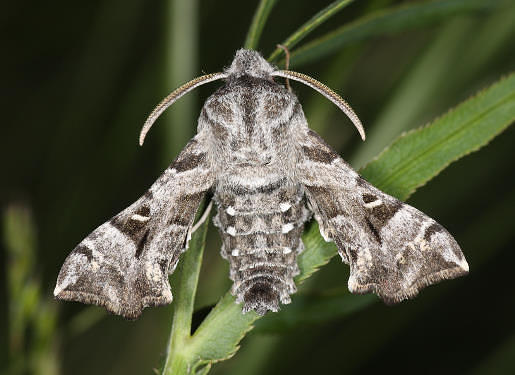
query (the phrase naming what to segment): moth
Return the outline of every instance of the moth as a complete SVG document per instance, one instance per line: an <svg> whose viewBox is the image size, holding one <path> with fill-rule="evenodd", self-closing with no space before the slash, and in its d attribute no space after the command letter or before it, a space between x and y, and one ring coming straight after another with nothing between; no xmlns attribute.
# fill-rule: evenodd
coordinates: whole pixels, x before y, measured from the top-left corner
<svg viewBox="0 0 515 375"><path fill-rule="evenodd" d="M110 312L132 319L137 318L145 307L167 304L173 300L168 277L175 269L182 252L186 250L196 212L204 196L210 192L217 207L217 214L213 220L222 238L221 255L230 262L230 277L234 282L231 290L244 313L253 310L262 315L269 311L278 311L280 303L287 304L296 290L294 278L299 272L297 257L304 249L301 237L304 225L312 216L318 222L321 234L326 241L334 241L343 261L350 266L349 290L354 293L375 293L388 304L414 297L426 285L467 274L469 268L459 245L442 226L418 210L382 192L360 177L319 135L309 128L298 97L273 79L281 77L301 82L318 91L335 104L351 119L364 141L365 132L357 115L343 99L325 85L306 75L288 70L279 70L270 64L257 52L241 49L223 72L201 76L181 86L162 101L149 116L140 134L140 145L150 128L163 111L185 94L199 86L215 80L222 80L226 83L207 99L199 116L197 134L145 194L130 206L96 229L74 248L62 266L54 293L57 298L104 306Z"/></svg>

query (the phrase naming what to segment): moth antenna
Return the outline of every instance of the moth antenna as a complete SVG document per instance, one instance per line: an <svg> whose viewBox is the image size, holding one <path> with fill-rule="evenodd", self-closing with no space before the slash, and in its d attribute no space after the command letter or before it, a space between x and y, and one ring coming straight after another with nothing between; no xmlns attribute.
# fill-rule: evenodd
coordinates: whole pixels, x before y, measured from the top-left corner
<svg viewBox="0 0 515 375"><path fill-rule="evenodd" d="M270 74L273 76L277 76L301 82L319 92L336 105L347 115L357 129L363 141L366 138L363 126L359 118L347 102L327 86L311 77L301 73L287 70L278 70Z"/></svg>
<svg viewBox="0 0 515 375"><path fill-rule="evenodd" d="M148 117L144 124L140 133L139 142L140 146L143 145L146 135L158 117L169 107L184 95L197 87L206 83L225 78L227 77L227 73L212 73L214 74L209 74L198 77L182 85L171 93L157 105Z"/></svg>

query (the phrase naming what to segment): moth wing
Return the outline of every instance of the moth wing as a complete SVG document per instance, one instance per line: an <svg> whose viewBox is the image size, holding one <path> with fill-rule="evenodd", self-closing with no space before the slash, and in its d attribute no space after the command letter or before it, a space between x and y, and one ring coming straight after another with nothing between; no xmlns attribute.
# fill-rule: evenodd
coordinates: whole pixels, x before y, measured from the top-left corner
<svg viewBox="0 0 515 375"><path fill-rule="evenodd" d="M387 303L396 303L408 298L412 298L424 287L444 279L451 279L468 273L468 265L459 246L453 237L440 225L418 210L379 190L364 180L346 163L314 131L308 130L300 143L300 161L298 171L298 176L304 186L309 203L320 226L320 230L324 238L335 242L343 260L350 265L349 290L354 293L365 293L374 292Z"/></svg>
<svg viewBox="0 0 515 375"><path fill-rule="evenodd" d="M81 242L76 247L65 260L58 277L54 295L59 299L76 301L103 306L110 312L132 319L137 318L145 307L167 304L173 300L168 277L174 270L180 255L186 248L188 234L198 207L206 192L213 184L213 177L206 160L205 141L200 133L192 139L178 157L142 197L130 206L96 229Z"/></svg>

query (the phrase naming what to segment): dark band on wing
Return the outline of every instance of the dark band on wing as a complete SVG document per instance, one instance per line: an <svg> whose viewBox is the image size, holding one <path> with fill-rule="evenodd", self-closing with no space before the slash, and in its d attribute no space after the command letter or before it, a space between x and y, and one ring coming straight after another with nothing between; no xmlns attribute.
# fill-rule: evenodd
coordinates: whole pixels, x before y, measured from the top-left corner
<svg viewBox="0 0 515 375"><path fill-rule="evenodd" d="M203 108L201 112L205 112L203 115L209 118L211 122L210 113L216 113L216 117L221 117L223 121L227 123L231 123L234 117L234 113L232 109L228 106L224 100L211 99L207 103Z"/></svg>
<svg viewBox="0 0 515 375"><path fill-rule="evenodd" d="M200 192L191 194L183 195L177 202L174 211L170 220L168 224L173 224L185 227L189 226L192 219L196 212L199 203L206 192L202 191Z"/></svg>
<svg viewBox="0 0 515 375"><path fill-rule="evenodd" d="M147 229L147 224L150 217L150 210L148 206L144 205L137 209L134 213L127 218L123 218L118 216L113 218L110 222L113 227L117 228L120 232L124 234L134 242L137 247L144 235L144 233ZM137 214L140 218L134 218Z"/></svg>
<svg viewBox="0 0 515 375"><path fill-rule="evenodd" d="M87 247L83 245L78 245L76 249L74 251L75 254L80 254L86 256L88 262L91 262L92 258L93 260L92 250Z"/></svg>
<svg viewBox="0 0 515 375"><path fill-rule="evenodd" d="M228 136L228 132L226 128L219 122L211 118L207 111L206 111L204 107L201 112L200 119L200 121L206 122L211 128L212 132L215 133L215 138L222 139L226 139Z"/></svg>
<svg viewBox="0 0 515 375"><path fill-rule="evenodd" d="M369 218L365 218L365 223L366 221L367 226L372 233L374 237L379 244L382 244L382 240L380 235L379 233L380 229L378 230L370 220Z"/></svg>
<svg viewBox="0 0 515 375"><path fill-rule="evenodd" d="M146 230L141 238L136 245L138 245L136 247L135 258L139 259L147 242L149 233L149 229L146 229Z"/></svg>
<svg viewBox="0 0 515 375"><path fill-rule="evenodd" d="M387 223L401 208L403 204L399 201L392 202L394 203L388 202L389 203L382 202L382 204L377 206L370 209L371 215L375 220L381 227L387 224Z"/></svg>
<svg viewBox="0 0 515 375"><path fill-rule="evenodd" d="M310 161L328 164L339 157L334 151L325 149L321 149L316 147L303 146L302 149L305 155Z"/></svg>
<svg viewBox="0 0 515 375"><path fill-rule="evenodd" d="M375 196L371 194L363 194L362 196L364 203L370 203L376 201L378 198Z"/></svg>
<svg viewBox="0 0 515 375"><path fill-rule="evenodd" d="M441 225L437 223L434 223L428 227L425 231L424 235L424 239L427 241L430 241L432 235L435 233L444 231L444 229Z"/></svg>
<svg viewBox="0 0 515 375"><path fill-rule="evenodd" d="M334 195L331 189L319 186L306 186L307 191L314 197L313 201L317 202L318 206L321 206L323 212L326 215L327 219L330 219L338 216L344 214L339 206L337 201L334 199Z"/></svg>
<svg viewBox="0 0 515 375"><path fill-rule="evenodd" d="M193 153L181 155L181 158L175 161L171 168L175 169L179 173L183 172L197 168L200 164L204 162L207 154L203 153L198 154Z"/></svg>
<svg viewBox="0 0 515 375"><path fill-rule="evenodd" d="M325 143L325 142L318 134L311 130L307 132L312 136L316 138L324 147L320 147L320 143L314 146L304 145L303 144L302 149L305 155L310 161L324 163L329 164L340 156Z"/></svg>

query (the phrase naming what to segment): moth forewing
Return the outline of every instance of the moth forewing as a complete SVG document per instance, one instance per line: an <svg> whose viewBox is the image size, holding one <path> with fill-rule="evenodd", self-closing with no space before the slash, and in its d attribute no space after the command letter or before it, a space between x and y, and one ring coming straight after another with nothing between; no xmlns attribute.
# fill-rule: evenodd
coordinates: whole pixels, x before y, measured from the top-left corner
<svg viewBox="0 0 515 375"><path fill-rule="evenodd" d="M413 207L394 198L374 187L362 178L335 153L330 151L330 147L313 131L309 130L304 133L301 143L304 154L303 160L299 166L298 175L306 189L308 200L313 208L325 238L333 240L336 244L342 259L350 265L351 270L348 284L350 292L357 293L374 292L387 303L395 303L415 296L421 288L445 279L454 278L465 274L470 270L459 246L452 236L438 223Z"/></svg>
<svg viewBox="0 0 515 375"><path fill-rule="evenodd" d="M132 319L137 318L145 307L166 304L172 302L172 294L167 276L175 269L180 254L185 250L187 235L200 202L213 183L213 176L205 159L206 137L204 133L199 133L185 148L171 165L143 196L132 205L96 229L78 245L67 258L60 272L54 294L59 299L76 301L104 306L108 311Z"/></svg>
<svg viewBox="0 0 515 375"><path fill-rule="evenodd" d="M230 66L222 73L202 76L179 87L157 106L144 125L140 138L140 144L157 117L176 100L199 85L222 78L226 83L206 100L199 117L198 133L166 171L138 201L98 228L79 244L66 259L58 278L55 294L58 298L102 305L114 313L130 318L138 317L144 307L168 303L173 300L167 275L173 271L186 244L196 210L205 193L211 189L219 213L213 218L222 238L221 255L230 262L230 277L234 282L231 290L244 313L253 309L259 314L279 310L280 303L289 303L296 288L293 277L298 274L297 256L304 248L301 237L305 222L314 215L324 239L335 242L343 260L350 265L349 289L356 293L375 292L388 303L412 297L423 287L443 279L456 277L468 272L468 266L457 243L443 227L416 209L380 191L361 178L314 132L310 130L298 99L293 93L274 81L272 77L284 77L302 82L322 93L348 115L364 139L364 129L357 115L339 95L318 81L300 73L278 70L267 62L256 51L239 50Z"/></svg>

